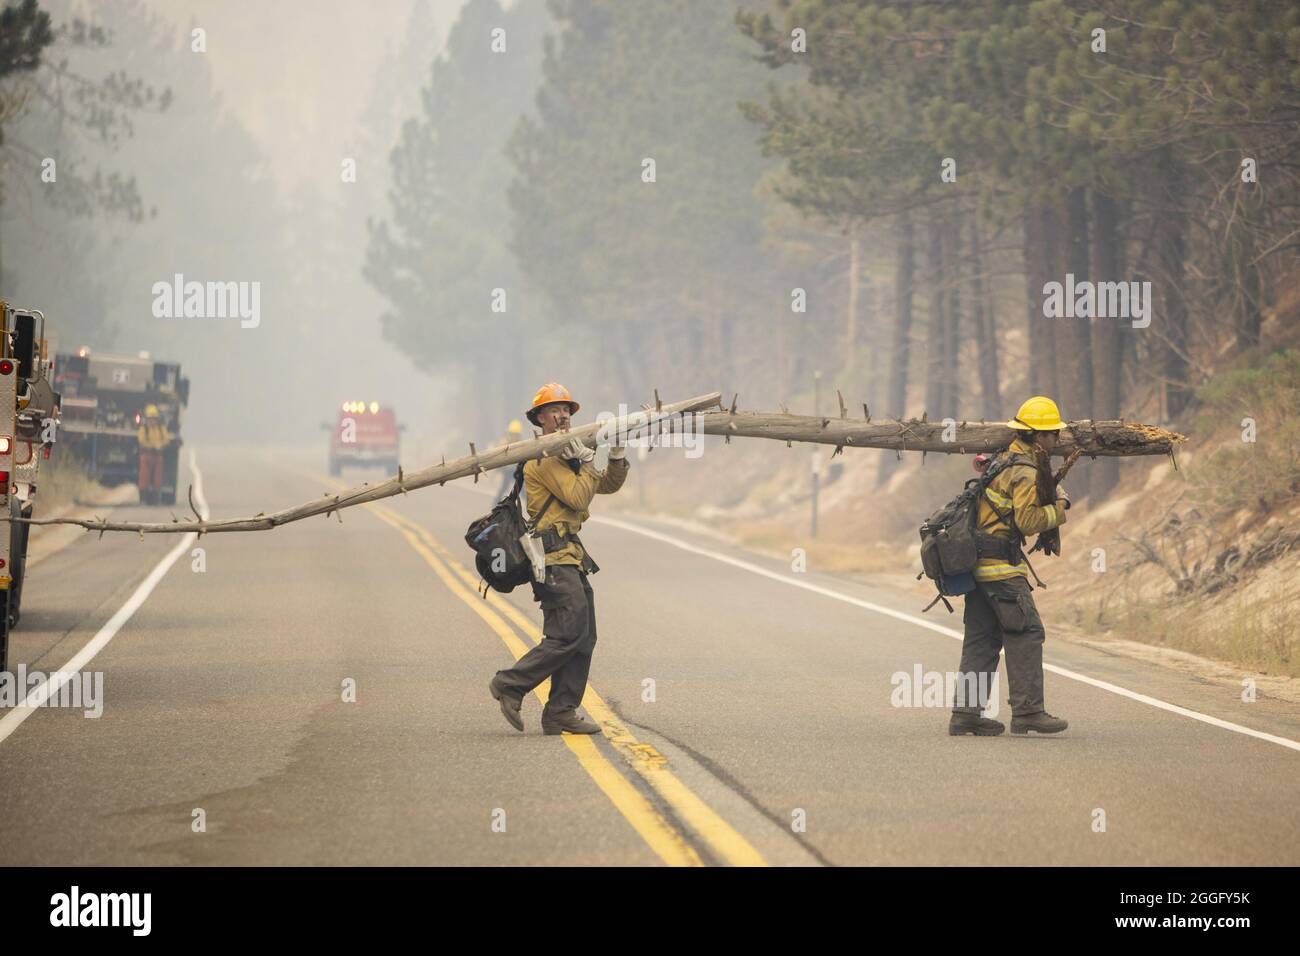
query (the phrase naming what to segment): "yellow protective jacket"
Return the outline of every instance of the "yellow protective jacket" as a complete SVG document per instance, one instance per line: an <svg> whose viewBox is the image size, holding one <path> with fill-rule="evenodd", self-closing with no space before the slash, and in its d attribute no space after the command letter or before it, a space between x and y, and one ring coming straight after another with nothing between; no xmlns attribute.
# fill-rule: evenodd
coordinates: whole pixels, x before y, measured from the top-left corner
<svg viewBox="0 0 1300 956"><path fill-rule="evenodd" d="M1017 530L1025 537L1053 529L1065 522L1065 512L1054 504L1038 505L1036 467L1026 464L1012 464L997 474L978 503L977 526L979 530L1010 541L1018 540L1009 522L1000 517L998 512L1012 516ZM1025 561L1015 566L998 556L980 557L973 574L977 581L994 581L1027 574ZM1035 453L1029 443L1017 438L1003 455L1022 455L1033 461Z"/></svg>
<svg viewBox="0 0 1300 956"><path fill-rule="evenodd" d="M138 429L138 441L140 449L149 451L166 449L171 443L172 436L164 423L150 424L146 422L140 425Z"/></svg>
<svg viewBox="0 0 1300 956"><path fill-rule="evenodd" d="M598 472L589 464L584 464L576 474L567 462L557 457L528 461L524 469L524 482L530 519L536 521L549 495L555 498L535 527L537 533L553 528L565 538L578 534L583 522L589 517L588 507L596 494L611 494L617 492L625 482L630 467L627 459L610 459L604 475ZM582 565L583 551L579 542L569 541L561 549L547 553L544 560L547 565Z"/></svg>

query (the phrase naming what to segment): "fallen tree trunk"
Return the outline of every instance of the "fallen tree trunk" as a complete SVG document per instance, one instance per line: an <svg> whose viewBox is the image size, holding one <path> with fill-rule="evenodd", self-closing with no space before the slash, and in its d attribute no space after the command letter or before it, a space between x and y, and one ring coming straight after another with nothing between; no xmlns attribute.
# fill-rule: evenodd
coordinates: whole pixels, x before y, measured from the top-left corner
<svg viewBox="0 0 1300 956"><path fill-rule="evenodd" d="M270 514L213 521L200 517L190 497L195 520L148 523L69 518L11 519L32 524L74 524L90 530L154 533L212 533L267 530L317 515L337 514L343 509L461 478L516 464L556 453L576 437L592 447L616 434L622 441L684 432L763 439L835 445L837 454L844 447L960 454L987 453L1004 449L1015 436L1013 430L1000 423L974 422L931 423L923 419L895 420L848 419L841 398L841 418L831 418L764 412L736 412L734 399L730 410L720 409L718 392L681 402L645 408L640 412L478 452L471 442L471 455L409 473L399 470L398 475L375 485L365 484ZM1053 453L1066 456L1077 449L1090 457L1170 454L1185 437L1153 426L1119 421L1080 421L1068 425Z"/></svg>
<svg viewBox="0 0 1300 956"><path fill-rule="evenodd" d="M819 417L733 410L697 414L705 434L760 438L793 442L812 442L847 447L962 454L992 453L1006 448L1015 437L1015 431L1001 423L975 422L929 422L924 419L882 420ZM1068 423L1051 454L1065 458L1077 448L1088 457L1167 455L1186 437L1149 425L1119 421L1082 421Z"/></svg>
<svg viewBox="0 0 1300 956"><path fill-rule="evenodd" d="M497 447L479 453L471 442L469 455L410 473L399 471L397 476L376 484L364 484L273 513L221 520L206 520L199 515L190 488L190 506L195 520L147 523L110 521L100 518L89 519L57 518L0 519L35 524L70 524L101 532L120 531L144 534L196 532L200 534L268 530L313 516L336 514L344 509L472 475L477 482L478 474L555 454L576 437L594 447L602 430L618 430L630 437L635 438L679 416L719 405L720 394L716 392L682 402L663 404L624 416Z"/></svg>

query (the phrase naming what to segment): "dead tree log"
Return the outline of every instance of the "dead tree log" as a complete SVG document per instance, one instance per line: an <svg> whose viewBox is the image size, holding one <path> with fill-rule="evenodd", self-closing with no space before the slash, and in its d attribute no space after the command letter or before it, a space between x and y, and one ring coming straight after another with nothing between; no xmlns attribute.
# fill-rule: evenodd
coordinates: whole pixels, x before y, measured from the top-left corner
<svg viewBox="0 0 1300 956"><path fill-rule="evenodd" d="M929 422L923 419L895 420L848 419L841 396L839 418L791 415L786 413L736 411L734 398L730 409L721 409L718 392L674 404L660 404L656 392L656 405L640 412L478 452L471 442L469 455L407 474L399 469L398 475L375 485L366 484L273 513L213 521L201 518L190 500L195 520L147 523L68 518L24 519L0 518L36 524L72 524L98 532L175 533L212 533L268 530L315 515L337 515L341 510L456 479L478 474L555 454L576 437L591 447L617 436L620 441L661 436L686 431L705 434L836 445L836 454L845 447L961 454L988 453L1003 449L1016 437L1013 430L997 422ZM1170 454L1185 437L1153 426L1119 421L1080 421L1067 425L1053 453L1064 457L1077 450L1090 457Z"/></svg>
<svg viewBox="0 0 1300 956"><path fill-rule="evenodd" d="M655 407L645 406L642 411L548 435L495 447L479 453L470 442L470 455L405 474L400 468L395 477L373 485L364 484L273 513L213 521L202 519L194 505L191 487L190 504L195 520L147 523L68 518L0 519L36 524L69 524L100 532L117 531L145 534L196 532L200 534L267 530L317 515L337 515L341 510L472 475L477 483L478 474L555 454L576 437L589 445L596 445L603 430L613 433L617 429L630 438L637 438L651 429L664 428L676 417L719 405L720 393L714 393L677 403L661 404L656 393Z"/></svg>
<svg viewBox="0 0 1300 956"><path fill-rule="evenodd" d="M859 448L963 454L989 453L1005 449L1015 437L1016 431L1000 423L956 422L950 425L918 419L903 420L834 418L758 412L719 411L697 414L705 434L761 438L791 442L809 442ZM1084 421L1069 422L1052 454L1065 458L1077 448L1088 457L1109 457L1170 454L1186 437L1154 426L1121 421Z"/></svg>

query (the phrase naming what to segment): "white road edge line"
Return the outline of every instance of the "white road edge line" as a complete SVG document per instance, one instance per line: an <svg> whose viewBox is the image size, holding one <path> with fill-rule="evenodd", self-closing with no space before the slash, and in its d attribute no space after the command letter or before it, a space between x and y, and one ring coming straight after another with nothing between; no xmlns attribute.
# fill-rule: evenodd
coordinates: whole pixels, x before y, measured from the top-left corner
<svg viewBox="0 0 1300 956"><path fill-rule="evenodd" d="M128 599L86 645L46 681L0 720L0 743L6 739L43 703L87 664L106 646L144 603L171 567L197 538L196 532L187 532L177 544L152 570ZM208 506L203 494L201 473L198 468L193 446L189 446L189 463L192 476L194 497L201 517L205 520L209 515Z"/></svg>
<svg viewBox="0 0 1300 956"><path fill-rule="evenodd" d="M690 544L670 536L610 517L594 517L588 520L609 525L654 539L692 553L707 557L765 577L827 597L838 600L930 630L960 641L964 638L961 632L899 611L841 593L819 585L792 579L752 563ZM1044 662L1044 670L1163 710L1300 752L1300 742L1260 731L1186 708L1055 665Z"/></svg>
<svg viewBox="0 0 1300 956"><path fill-rule="evenodd" d="M668 535L614 518L592 516L588 522L605 524L647 537L686 551L713 559L794 587L800 588L936 632L960 641L965 637L961 632L903 612L844 594L822 586L792 579L750 562L694 545ZM1044 670L1115 694L1144 704L1227 730L1252 737L1300 752L1300 741L1274 735L1192 710L1056 665L1044 662ZM496 496L488 489L452 483L453 487L476 494Z"/></svg>

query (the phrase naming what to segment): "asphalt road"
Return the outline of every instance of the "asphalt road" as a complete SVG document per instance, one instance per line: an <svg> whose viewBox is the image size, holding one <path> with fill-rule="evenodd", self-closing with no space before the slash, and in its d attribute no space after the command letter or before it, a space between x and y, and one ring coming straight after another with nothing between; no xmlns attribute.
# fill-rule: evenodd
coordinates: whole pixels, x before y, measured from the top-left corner
<svg viewBox="0 0 1300 956"><path fill-rule="evenodd" d="M488 678L536 639L541 617L527 591L478 597L462 532L490 501L481 491L455 484L269 532L210 536L184 546L177 536L85 535L32 567L10 661L55 672L99 637L82 673L103 674L103 716L58 706L5 711L0 722L0 864L166 864L749 865L1041 864L1296 865L1300 857L1300 712L1269 698L1245 704L1236 691L1130 659L1052 640L1049 619L1047 706L1072 722L1061 738L950 738L945 707L895 707L892 674L956 670L959 642L930 626L961 627L957 617L920 615L915 598L756 556L645 519L591 523L582 536L604 569L594 577L600 632L586 707L606 728L600 738L543 737L536 696L525 702L526 734L511 730L486 692ZM198 450L202 489L214 517L281 508L331 488L315 458ZM114 515L155 517L167 511L123 504Z"/></svg>

